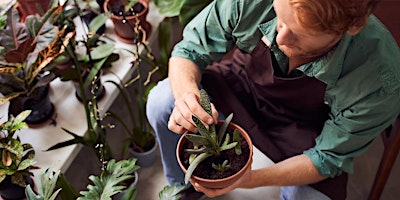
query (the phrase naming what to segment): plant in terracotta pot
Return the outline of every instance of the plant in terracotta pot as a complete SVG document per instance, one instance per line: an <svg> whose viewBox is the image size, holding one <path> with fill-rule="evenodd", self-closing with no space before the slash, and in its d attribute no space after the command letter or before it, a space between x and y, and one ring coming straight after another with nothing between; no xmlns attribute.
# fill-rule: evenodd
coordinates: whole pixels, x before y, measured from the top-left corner
<svg viewBox="0 0 400 200"><path fill-rule="evenodd" d="M185 173L185 185L191 179L200 184L210 188L222 188L231 184L244 174L247 168L251 166L252 160L252 143L250 138L246 132L239 126L230 122L233 116L231 113L223 122L221 121L216 125L210 125L208 130L197 117L193 116L192 118L198 129L198 133L194 133L188 132L180 138L176 151L179 164ZM209 98L205 90L200 90L200 102L205 111L211 115L211 107Z"/></svg>
<svg viewBox="0 0 400 200"><path fill-rule="evenodd" d="M61 53L61 49L58 39L64 34L64 30L61 30L53 24L63 7L52 7L43 17L37 16L29 16L24 23L20 22L19 14L15 8L8 10L7 17L7 24L5 28L0 30L0 92L4 95L0 99L0 105L10 101L9 112L15 115L24 110L32 110L31 115L26 118L26 122L32 127L42 125L53 120L55 114L53 105L50 100L48 95L49 89L49 83L56 77L46 69L47 65Z"/></svg>
<svg viewBox="0 0 400 200"><path fill-rule="evenodd" d="M15 117L10 115L7 121L3 122L0 126L0 156L1 160L0 165L0 195L6 199L23 199L25 196L24 190L27 184L33 184L32 175L34 174L30 171L39 167L34 166L35 161L34 160L35 152L32 146L27 143L22 143L18 137L14 137L16 132L20 130L28 127L24 121L31 111L24 111Z"/></svg>
<svg viewBox="0 0 400 200"><path fill-rule="evenodd" d="M108 12L112 13L110 17L114 25L114 29L115 33L119 40L125 43L129 44L133 44L139 38L145 38L142 40L146 40L149 36L151 32L151 25L146 19L148 13L149 7L149 0L105 0L104 7L105 12Z"/></svg>

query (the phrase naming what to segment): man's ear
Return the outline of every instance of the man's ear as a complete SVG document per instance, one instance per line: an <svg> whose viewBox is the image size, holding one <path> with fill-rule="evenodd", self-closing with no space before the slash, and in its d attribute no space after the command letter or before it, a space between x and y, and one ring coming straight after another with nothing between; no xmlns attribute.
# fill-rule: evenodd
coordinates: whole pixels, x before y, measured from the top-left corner
<svg viewBox="0 0 400 200"><path fill-rule="evenodd" d="M369 18L369 16L366 16L363 21L362 23L355 25L354 25L350 27L349 28L346 32L347 34L351 35L355 35L359 33L364 27L367 23Z"/></svg>

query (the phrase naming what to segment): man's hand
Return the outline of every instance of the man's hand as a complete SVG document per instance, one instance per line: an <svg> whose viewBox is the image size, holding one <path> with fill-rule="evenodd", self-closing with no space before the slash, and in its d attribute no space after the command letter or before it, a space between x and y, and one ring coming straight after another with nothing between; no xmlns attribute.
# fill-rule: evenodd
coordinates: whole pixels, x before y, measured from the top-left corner
<svg viewBox="0 0 400 200"><path fill-rule="evenodd" d="M225 194L237 188L245 188L249 187L245 184L248 183L250 181L251 177L251 171L252 173L251 167L249 167L241 178L240 177L237 181L225 188L217 189L207 188L195 182L191 182L195 189L204 193L207 197L211 198Z"/></svg>
<svg viewBox="0 0 400 200"><path fill-rule="evenodd" d="M217 123L218 113L215 108L211 103L213 116L208 115L201 106L199 102L199 97L194 93L188 93L188 92L181 96L183 97L175 100L175 106L169 119L168 126L170 130L176 133L183 133L187 130L192 131L190 132L196 133L197 131L195 124L192 119L193 115L197 116L206 126Z"/></svg>

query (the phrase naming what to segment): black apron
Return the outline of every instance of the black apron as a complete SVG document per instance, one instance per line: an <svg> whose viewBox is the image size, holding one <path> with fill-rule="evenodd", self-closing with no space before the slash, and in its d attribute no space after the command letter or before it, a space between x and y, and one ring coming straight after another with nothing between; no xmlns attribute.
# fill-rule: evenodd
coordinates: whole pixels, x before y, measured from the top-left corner
<svg viewBox="0 0 400 200"><path fill-rule="evenodd" d="M292 78L281 78L274 75L273 59L269 48L261 41L250 54L243 53L236 49L230 57L207 67L203 75L202 85L207 91L216 107L226 116L230 113L234 114L233 121L245 129L250 135L255 146L275 163L296 155L302 154L303 151L315 146L315 139L321 132L324 123L328 117L329 108L324 102L324 96L327 85L313 77L303 76ZM347 174L343 172L340 176L322 181L311 186L333 199L345 199L346 193Z"/></svg>

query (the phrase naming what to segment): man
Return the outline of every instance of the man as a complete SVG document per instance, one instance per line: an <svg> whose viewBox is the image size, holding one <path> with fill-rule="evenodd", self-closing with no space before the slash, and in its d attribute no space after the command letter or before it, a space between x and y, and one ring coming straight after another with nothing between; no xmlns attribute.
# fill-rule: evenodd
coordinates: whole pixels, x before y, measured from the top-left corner
<svg viewBox="0 0 400 200"><path fill-rule="evenodd" d="M273 166L249 171L246 176L227 188L211 189L192 183L196 189L211 197L224 194L236 188L252 188L262 186L281 186L281 199L345 199L347 174L353 171L353 159L367 149L381 131L390 125L400 112L400 52L396 42L387 30L372 14L378 0L274 0L215 0L185 27L183 40L175 46L169 65L169 77L150 92L147 108L148 118L156 132L160 145L164 171L169 183L182 182L184 176L177 163L174 150L179 137L187 130L197 132L191 116L195 115L206 124L216 123L218 116L216 108L224 114L234 113L234 121L248 131L252 138L254 145L275 162ZM212 118L202 110L199 104L199 89L200 83L211 96L215 105ZM233 53L221 60L233 48Z"/></svg>

